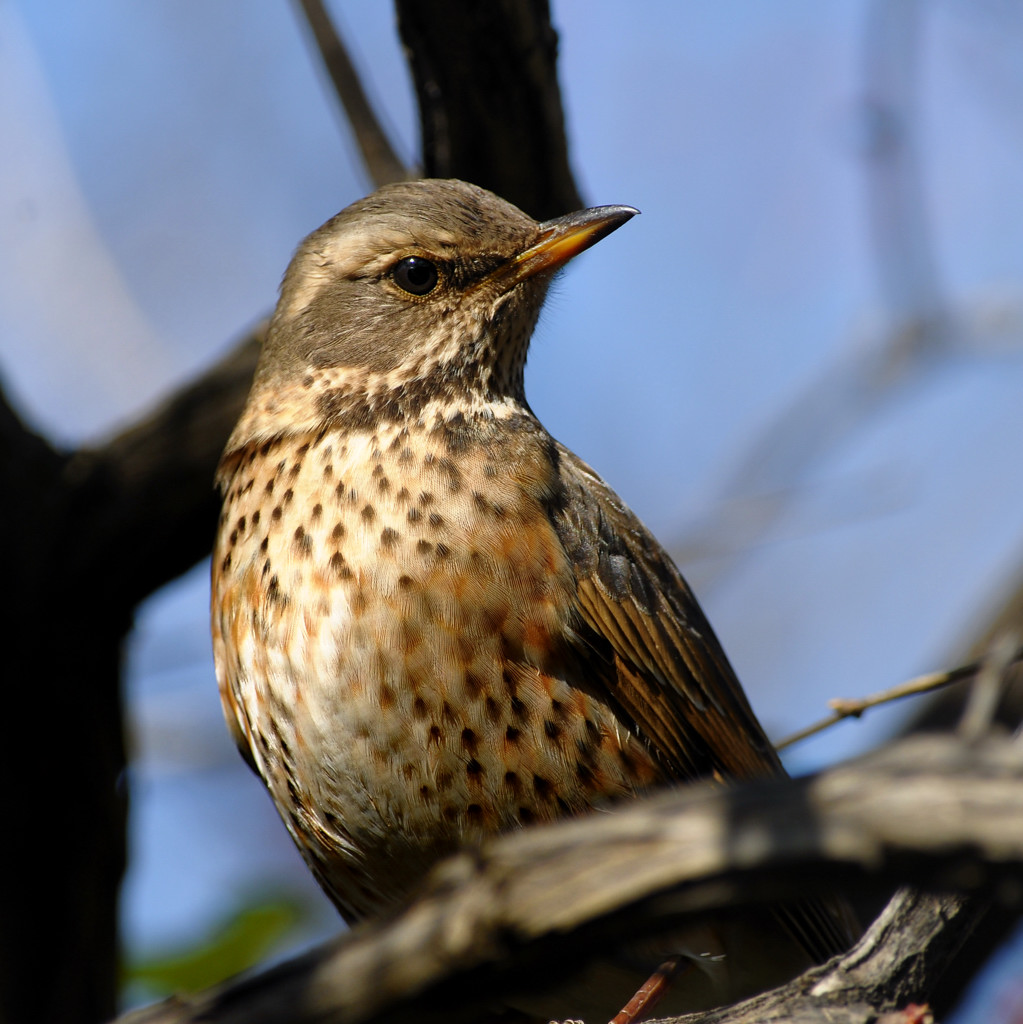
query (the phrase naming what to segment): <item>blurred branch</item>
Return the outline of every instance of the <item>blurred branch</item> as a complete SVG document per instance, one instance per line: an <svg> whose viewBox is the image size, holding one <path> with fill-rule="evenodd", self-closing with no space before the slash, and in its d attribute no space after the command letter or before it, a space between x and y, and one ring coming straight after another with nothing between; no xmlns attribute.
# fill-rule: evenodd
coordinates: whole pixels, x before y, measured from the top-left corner
<svg viewBox="0 0 1023 1024"><path fill-rule="evenodd" d="M949 967L945 982L953 990L960 990L1018 926L1020 918L1019 907L995 906L988 909L959 955ZM1023 565L1017 565L1015 571L1016 586L980 618L972 633L957 645L956 658L968 657L979 658L992 649L1002 636L1023 634ZM964 707L971 699L974 689L965 678L923 703L900 729L901 735L939 734L952 730L964 718ZM1023 718L1023 668L1017 663L1007 669L994 712L994 722L1004 729L1017 730Z"/></svg>
<svg viewBox="0 0 1023 1024"><path fill-rule="evenodd" d="M864 33L864 93L861 122L866 136L865 173L868 218L879 288L888 318L882 335L873 345L843 355L829 366L767 424L731 470L711 503L714 515L687 530L670 548L697 591L705 593L739 568L749 550L765 542L802 492L812 471L886 405L890 404L935 363L935 356L948 348L961 324L954 322L943 294L932 245L917 144L919 59L926 8L919 0L871 0Z"/></svg>
<svg viewBox="0 0 1023 1024"><path fill-rule="evenodd" d="M7 763L17 769L10 807L18 806L4 831L5 868L0 878L0 1021L80 1022L100 1020L114 1012L117 969L117 894L125 858L124 789L117 783L125 765L118 698L117 646L129 619L126 613L106 610L103 566L93 564L91 576L78 569L88 555L80 550L79 523L62 482L68 458L25 425L0 391L0 533L4 538L4 574L7 596L3 618L5 704ZM74 848L36 827L40 820L34 809L44 804L55 810L49 819Z"/></svg>
<svg viewBox="0 0 1023 1024"><path fill-rule="evenodd" d="M975 745L936 737L916 739L804 780L773 780L727 789L704 784L623 806L613 812L507 835L442 864L419 899L389 923L365 926L296 960L216 991L143 1010L123 1019L123 1024L343 1021L353 1024L472 1020L488 1005L562 981L595 953L636 937L670 932L683 918L739 905L805 895L812 886L838 888L855 877L977 892L969 899L903 893L851 953L764 997L690 1020L876 1020L878 1012L929 999L988 898L1018 898L1023 874L1023 753L1017 744L990 739Z"/></svg>
<svg viewBox="0 0 1023 1024"><path fill-rule="evenodd" d="M986 652L999 637L1008 633L1023 634L1023 560L1015 565L1009 586L1003 588L1001 596L987 609L978 616L978 620L953 649L953 656L979 658ZM963 705L969 691L967 683L963 682L940 694L920 708L901 729L905 733L944 731L952 728L961 715ZM1008 673L1008 684L1002 695L996 719L1011 728L1023 720L1023 672L1018 668Z"/></svg>
<svg viewBox="0 0 1023 1024"><path fill-rule="evenodd" d="M346 47L331 20L322 0L298 0L352 131L370 178L374 187L408 178L411 174L397 155L373 110Z"/></svg>
<svg viewBox="0 0 1023 1024"><path fill-rule="evenodd" d="M546 0L428 0L396 0L399 32L407 50L419 103L425 177L458 177L493 190L539 220L579 209L583 205L570 170L561 97L557 77L557 39Z"/></svg>
<svg viewBox="0 0 1023 1024"><path fill-rule="evenodd" d="M949 311L939 277L926 203L918 143L920 70L925 5L919 0L872 0L868 6L864 42L865 96L863 102L867 144L866 177L869 219L877 269L878 287L899 337L912 347L904 353L894 346L891 358L908 357L944 345L948 329Z"/></svg>
<svg viewBox="0 0 1023 1024"><path fill-rule="evenodd" d="M63 844L41 841L33 828L11 828L6 847L11 867L4 877L0 923L0 1020L97 1021L113 1013L117 983L117 896L125 858L125 758L120 699L120 644L131 625L133 606L158 587L188 569L208 549L218 513L211 480L223 443L245 400L255 363L261 328L230 356L144 419L101 446L69 454L59 453L24 426L0 395L0 474L7 496L0 511L0 528L8 541L4 570L14 600L8 601L5 671L20 684L8 689L10 721L45 724L43 731L26 735L37 745L14 759L32 765L31 791L61 802L61 827L74 837L75 856L68 858ZM39 964L46 964L46 985L38 983Z"/></svg>
<svg viewBox="0 0 1023 1024"><path fill-rule="evenodd" d="M224 444L245 403L266 325L265 320L201 377L168 398L152 412L103 445L79 450L68 462L63 481L75 505L89 509L88 528L79 556L88 558L116 580L120 600L133 605L195 564L209 549L220 505L212 481Z"/></svg>

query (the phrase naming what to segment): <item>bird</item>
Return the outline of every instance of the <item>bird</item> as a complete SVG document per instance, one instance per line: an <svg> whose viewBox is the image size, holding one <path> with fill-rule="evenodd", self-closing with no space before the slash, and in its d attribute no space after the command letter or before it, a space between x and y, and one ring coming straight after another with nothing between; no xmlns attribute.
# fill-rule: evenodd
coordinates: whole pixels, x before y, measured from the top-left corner
<svg viewBox="0 0 1023 1024"><path fill-rule="evenodd" d="M305 861L347 923L380 918L410 898L439 859L498 833L608 808L650 790L707 778L724 782L782 775L782 766L704 613L669 555L602 477L543 428L525 398L524 371L529 343L552 279L569 261L639 213L630 206L601 206L539 222L493 193L462 181L429 179L388 184L346 208L303 241L285 273L248 398L216 471L223 504L212 557L211 618L216 674L227 724L242 754L264 782ZM853 934L841 911L809 899L762 916L745 929L703 927L682 951L702 967L679 983L684 1009L723 1002L845 949Z"/></svg>

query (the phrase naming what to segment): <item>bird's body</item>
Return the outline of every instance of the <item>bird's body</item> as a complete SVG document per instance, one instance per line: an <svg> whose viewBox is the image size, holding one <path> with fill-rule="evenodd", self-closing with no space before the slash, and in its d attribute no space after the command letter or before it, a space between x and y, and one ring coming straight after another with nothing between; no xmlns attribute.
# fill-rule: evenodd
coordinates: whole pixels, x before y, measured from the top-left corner
<svg viewBox="0 0 1023 1024"><path fill-rule="evenodd" d="M552 271L633 214L628 208L604 208L540 225L490 193L458 182L416 182L390 186L345 211L305 242L289 270L248 405L227 447L219 474L225 505L213 559L212 635L225 713L241 747L263 779L310 867L348 921L375 916L407 897L438 857L489 834L603 807L652 786L704 776L739 779L782 771L706 619L673 564L651 535L597 475L547 434L527 405L521 380L528 341ZM843 942L839 926L823 911L793 917L811 956L833 952Z"/></svg>
<svg viewBox="0 0 1023 1024"><path fill-rule="evenodd" d="M383 422L374 430L322 431L264 444L267 456L250 465L241 454L226 506L228 526L216 556L232 564L218 575L218 609L228 632L219 643L232 685L224 693L279 807L314 871L349 920L372 916L405 897L435 860L463 843L528 822L550 820L628 794L664 777L648 749L635 738L601 697L578 685L585 669L564 638L572 631L573 570L547 515L557 484L552 443L529 415L519 410L505 418L422 429ZM479 452L466 459L457 455L466 445Z"/></svg>

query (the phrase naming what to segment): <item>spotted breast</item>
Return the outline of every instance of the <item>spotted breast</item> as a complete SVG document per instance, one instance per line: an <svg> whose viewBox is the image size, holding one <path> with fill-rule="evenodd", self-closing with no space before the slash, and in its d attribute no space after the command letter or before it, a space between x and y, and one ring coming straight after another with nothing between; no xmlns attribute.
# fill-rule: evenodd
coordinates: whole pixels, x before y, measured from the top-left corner
<svg viewBox="0 0 1023 1024"><path fill-rule="evenodd" d="M223 467L226 498L214 565L214 639L223 701L311 868L350 920L372 915L403 898L442 853L513 825L556 818L634 792L661 777L651 756L599 697L568 677L578 661L563 639L573 634L574 575L550 522L548 507L557 490L556 449L526 409L504 417L456 415L421 429L397 424L346 434L331 430L273 437L236 453Z"/></svg>

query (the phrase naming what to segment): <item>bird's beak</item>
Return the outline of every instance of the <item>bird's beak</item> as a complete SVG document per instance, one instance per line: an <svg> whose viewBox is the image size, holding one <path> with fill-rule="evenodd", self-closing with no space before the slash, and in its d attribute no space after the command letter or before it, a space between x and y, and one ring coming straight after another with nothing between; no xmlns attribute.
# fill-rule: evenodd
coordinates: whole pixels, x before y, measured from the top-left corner
<svg viewBox="0 0 1023 1024"><path fill-rule="evenodd" d="M538 240L503 267L508 288L536 275L557 270L571 259L615 230L640 211L630 206L617 205L591 208L540 223Z"/></svg>

